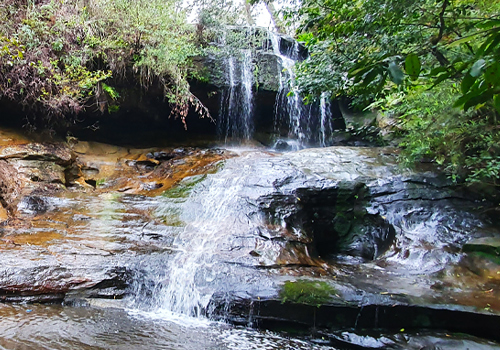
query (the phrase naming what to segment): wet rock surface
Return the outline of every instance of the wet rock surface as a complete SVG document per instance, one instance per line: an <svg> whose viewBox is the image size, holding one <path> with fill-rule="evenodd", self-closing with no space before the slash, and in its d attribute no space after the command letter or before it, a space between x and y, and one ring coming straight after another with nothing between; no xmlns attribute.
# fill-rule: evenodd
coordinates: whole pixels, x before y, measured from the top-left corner
<svg viewBox="0 0 500 350"><path fill-rule="evenodd" d="M8 210L5 214L0 235L0 252L2 256L2 264L0 268L0 300L5 301L51 302L64 300L68 293L82 292L85 297L122 298L128 286L130 275L127 264L139 255L167 249L166 245L157 243L168 239L169 224L153 217L155 202L153 198L181 182L183 178L215 171L217 162L230 156L227 152L192 148L133 150L103 144L80 142L71 145L61 144L32 143L16 145L10 144L0 147L0 173L2 206Z"/></svg>
<svg viewBox="0 0 500 350"><path fill-rule="evenodd" d="M235 323L280 330L286 328L308 330L312 327L325 333L331 346L345 343L362 348L378 348L387 340L379 337L359 335L366 331L389 330L389 346L403 348L398 330L445 332L460 332L496 340L500 312L499 269L494 259L480 255L487 240L489 256L497 249L492 237L499 237L498 230L485 214L486 202L478 202L433 173L413 173L399 169L395 163L395 150L387 148L359 148L341 147L306 150L282 154L256 150L223 151L215 149L180 148L135 150L95 143L75 142L69 145L27 144L1 151L6 156L0 160L2 205L9 210L0 233L0 301L63 302L74 305L90 299L136 298L135 307L161 308L169 288L182 290L186 286L174 284L172 271L191 278L191 292L200 294L196 305L205 314ZM286 303L279 297L283 284L298 279L326 282L333 290L330 301L317 305ZM431 338L412 334L406 338L407 343L423 344Z"/></svg>
<svg viewBox="0 0 500 350"><path fill-rule="evenodd" d="M498 323L498 284L492 276L495 270L492 266L489 274L480 273L482 260L473 262L461 252L461 247L472 238L499 234L494 225L484 213L485 203L476 202L446 180L429 173L411 173L402 171L395 166L394 155L390 149L337 148L301 151L283 155L279 160L271 159L268 168L280 173L267 188L271 192L248 200L259 208L268 225L259 228L255 248L250 252L259 267L293 281L300 276L329 282L338 292L336 297L338 310L326 312L324 327L349 328L366 313L371 315L361 323L357 322L360 329L387 328L376 321L379 317L365 310L387 309L394 326L437 329L468 333L496 340L495 326L486 331L488 325ZM240 297L233 299L226 294L213 300L213 307L217 310L219 303L236 323L262 322L264 328L272 328L271 324L298 328L321 327L317 319L311 318L306 322L300 321L300 305L282 305L280 300L269 298L269 291L263 288L261 292L234 293ZM351 322L334 324L332 318L345 308L350 312ZM466 330L467 319L472 319L478 314L477 324L486 325ZM281 168L283 160L296 168L294 175ZM412 326L407 323L415 319L431 321ZM260 189L266 186L260 181L255 181ZM263 303L262 311L257 311L258 303ZM308 312L315 314L315 305Z"/></svg>
<svg viewBox="0 0 500 350"><path fill-rule="evenodd" d="M311 305L284 303L278 300L256 300L250 301L239 300L232 303L229 308L230 313L229 320L235 323L246 325L251 324L256 327L275 330L297 330L307 332L311 329L336 332L340 330L355 332L366 330L382 329L393 332L416 331L423 329L446 331L452 333L465 333L480 337L499 341L500 337L497 332L500 322L499 318L495 315L471 312L463 310L410 305L405 305L402 301L392 300L393 304L383 303L376 305L365 305L361 307L352 302L324 305Z"/></svg>

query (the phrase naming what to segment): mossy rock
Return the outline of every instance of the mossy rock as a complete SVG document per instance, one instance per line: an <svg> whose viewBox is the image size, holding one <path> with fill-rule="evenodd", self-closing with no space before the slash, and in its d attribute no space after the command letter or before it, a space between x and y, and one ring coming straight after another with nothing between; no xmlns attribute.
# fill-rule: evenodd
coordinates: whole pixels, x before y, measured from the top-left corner
<svg viewBox="0 0 500 350"><path fill-rule="evenodd" d="M463 246L462 250L467 253L473 253L489 259L497 263L500 263L500 238L492 237L483 237L481 238L473 239L468 242Z"/></svg>
<svg viewBox="0 0 500 350"><path fill-rule="evenodd" d="M318 307L331 301L336 293L336 291L329 283L322 281L298 280L296 281L286 281L279 293L279 297L283 303L287 302L317 306Z"/></svg>
<svg viewBox="0 0 500 350"><path fill-rule="evenodd" d="M165 191L163 194L164 197L178 199L187 198L195 186L199 183L206 179L207 175L203 174L204 175L197 175L184 178L183 180L176 185Z"/></svg>

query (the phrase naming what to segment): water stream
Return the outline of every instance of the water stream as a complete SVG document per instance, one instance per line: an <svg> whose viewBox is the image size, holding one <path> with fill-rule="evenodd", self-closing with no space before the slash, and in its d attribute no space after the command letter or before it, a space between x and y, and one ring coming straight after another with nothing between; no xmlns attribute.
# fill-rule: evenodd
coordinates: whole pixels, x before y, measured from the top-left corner
<svg viewBox="0 0 500 350"><path fill-rule="evenodd" d="M245 170L235 174L233 166L222 170L216 175L209 175L193 191L183 203L177 203L180 214L179 219L186 224L180 233L175 237L172 247L173 253L163 257L156 257L154 262L147 258L148 278L155 284L152 300L148 301L156 312L164 312L199 317L207 305L213 292L217 290L221 291L231 285L233 275L232 266L221 259L225 249L229 249L228 244L235 236L244 235L249 225L249 219L241 208L245 204L241 200L241 193L244 189L245 181ZM167 198L159 202L155 214L160 217L168 215L177 199ZM140 299L142 293L137 293Z"/></svg>
<svg viewBox="0 0 500 350"><path fill-rule="evenodd" d="M322 93L320 100L320 116L319 139L319 146L325 147L329 145L329 139L331 136L333 131L332 120L332 115L330 101L330 96L326 93Z"/></svg>
<svg viewBox="0 0 500 350"><path fill-rule="evenodd" d="M487 223L473 211L477 204L455 196L431 174L416 175L396 167L394 150L378 148L330 147L283 153L262 149L235 148L223 151L202 149L145 150L135 153L130 150L100 145L109 155L102 158L88 153L87 171L98 169L112 171L102 187L50 193L34 201L22 201L18 204L19 220L3 227L0 245L2 256L0 280L4 288L18 285L19 301L34 300L42 293L48 293L46 301L63 300L64 304L0 304L0 349L298 349L335 349L320 335L302 339L232 326L223 322L216 308L228 311L233 300L275 300L277 305L295 311L276 299L283 282L300 278L318 278L334 285L342 303L353 303L354 321L351 329L342 329L334 336L355 342L359 348L383 348L388 344L394 349L418 349L437 343L444 349L470 348L496 349L497 344L461 335L451 335L433 330L429 333L396 331L390 334L357 334L366 324L373 306L377 306L372 322L377 326L386 321L385 312L403 300L436 309L450 307L466 311L486 305L492 310L480 311L481 315L494 315L500 308L493 278L477 275L460 264L463 257L460 247L474 232L487 229ZM348 216L353 210L331 204L338 195L361 187L368 192L354 192L346 198L357 203L358 196L367 195L366 212L357 207L355 212L382 227L393 225L396 237L392 245L377 244L369 235L371 225L360 228L368 235L355 244L375 244L374 259L365 260L347 251L326 251L324 261L314 252L324 248L311 245L304 224L325 218L328 227L341 225L337 213ZM237 324L251 325L261 311L256 305L253 313L242 315ZM326 142L329 126L327 110L321 124L322 142ZM265 213L271 206L277 214L275 222ZM35 299L23 299L25 291L32 291ZM62 291L61 299L49 299L55 291ZM38 210L34 204L44 202L43 210ZM152 155L161 160L153 163ZM104 284L96 289L97 280Z"/></svg>
<svg viewBox="0 0 500 350"><path fill-rule="evenodd" d="M288 138L297 139L301 145L306 140L308 135L307 124L308 115L296 88L294 67L298 59L298 43L294 41L293 45L289 48L288 52L282 53L280 47L281 36L276 33L269 31L269 36L272 44L272 48L275 55L280 58L281 62L282 70L279 77L279 88L275 103L275 129L279 130L284 127L288 129Z"/></svg>
<svg viewBox="0 0 500 350"><path fill-rule="evenodd" d="M274 103L274 135L286 142L292 152L276 152L276 148L228 148L228 143L252 140L255 135L255 51L245 47L224 58L224 78L228 84L221 94L218 130L224 149L178 148L142 150L76 141L72 146L41 143L0 134L1 171L18 175L10 193L5 190L8 176L2 173L1 199L15 192L13 203L1 204L0 253L0 349L117 349L225 350L240 349L323 350L351 348L362 349L500 349L500 345L486 339L500 340L495 326L500 324L500 267L462 250L470 238L500 237L498 229L486 215L487 205L456 192L452 184L429 171L417 173L396 166L397 151L387 148L331 147L333 127L330 95L322 94L316 104L305 105L295 82L295 66L300 59L298 42L290 41L287 47L279 34L268 32L272 52L280 63L279 86ZM291 297L283 296L284 288L300 279L327 284L330 299L310 302ZM255 326L270 329L305 330L302 336L251 329ZM467 323L468 319L487 321L460 328L454 322ZM406 314L397 314L398 306L416 316L409 321ZM413 328L406 330L397 322L405 322ZM432 322L435 315L444 317L437 323ZM483 333L483 328L493 329L493 333Z"/></svg>
<svg viewBox="0 0 500 350"><path fill-rule="evenodd" d="M249 140L253 135L253 87L253 78L252 51L249 49L239 51L240 56L231 56L226 58L227 65L226 78L229 86L223 90L221 98L220 116L219 120L218 129L219 134L226 142L231 139L234 140Z"/></svg>

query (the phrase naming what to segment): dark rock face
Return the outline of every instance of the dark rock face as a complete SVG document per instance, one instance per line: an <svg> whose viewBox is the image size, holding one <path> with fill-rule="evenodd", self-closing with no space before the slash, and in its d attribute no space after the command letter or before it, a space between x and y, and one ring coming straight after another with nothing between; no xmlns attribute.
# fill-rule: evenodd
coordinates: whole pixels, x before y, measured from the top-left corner
<svg viewBox="0 0 500 350"><path fill-rule="evenodd" d="M260 198L259 206L271 225L282 225L289 231L301 232L312 240L311 250L315 256L327 259L332 258L339 254L346 254L372 260L382 255L396 243L396 250L406 239L402 232L415 227L421 227L422 239L427 239L431 242L447 242L458 247L466 241L467 236L452 234L452 232L461 232L464 227L476 225L489 221L485 215L477 215L474 201L466 199L461 191L453 188L448 181L432 174L392 174L383 179L376 179L382 174L370 174L373 168L367 168L364 175L344 177L342 172L336 174L334 167L341 164L330 167L335 182L302 187L299 183L293 188L294 179L275 184L276 193ZM344 167L350 167L350 161L345 161ZM409 254L410 250L399 254ZM299 165L307 167L306 163Z"/></svg>
<svg viewBox="0 0 500 350"><path fill-rule="evenodd" d="M353 332L365 329L383 329L387 332L415 331L420 329L437 330L460 333L461 332L498 341L500 337L496 330L500 325L500 319L497 315L481 314L459 310L451 310L421 306L395 305L370 305L358 306L354 304L336 304L316 306L285 303L275 300L234 300L225 311L229 313L229 320L236 324L247 325L251 324L255 327L280 331L288 331L292 329L306 333L313 327L321 333L327 339L331 337L331 345L356 346L356 341L344 339L344 344L339 343L338 335L342 333L334 330L347 329ZM216 313L223 310L214 309Z"/></svg>
<svg viewBox="0 0 500 350"><path fill-rule="evenodd" d="M43 213L47 211L48 210L48 206L44 199L37 196L27 196L22 198L18 205L18 210L28 214L34 214Z"/></svg>
<svg viewBox="0 0 500 350"><path fill-rule="evenodd" d="M267 214L269 221L275 224L283 220L286 224L287 229L303 231L312 239L317 256L326 258L334 254L345 253L371 260L384 253L393 242L395 235L395 229L378 214L368 214L363 202L368 190L362 183L346 183L337 187L324 189L318 188L298 188L293 195L273 195L262 198L261 209Z"/></svg>
<svg viewBox="0 0 500 350"><path fill-rule="evenodd" d="M43 199L35 194L49 191L50 190L55 191L63 189L66 182L65 172L67 167L71 165L74 160L74 155L68 146L63 144L45 143L29 143L18 145L8 145L0 148L0 194L2 206L10 211L18 210L32 213L43 212L47 209Z"/></svg>
<svg viewBox="0 0 500 350"><path fill-rule="evenodd" d="M252 65L256 66L255 71L254 90L264 90L278 92L280 82L279 80L281 68L280 58L271 52L263 51L254 51L252 59ZM228 87L230 83L228 76L229 75L228 68L227 57L219 57L210 56L206 57L200 57L196 59L196 64L200 70L204 70L208 72L208 84L220 88ZM234 65L233 79L233 84L238 85L242 83L240 80L242 75L240 64Z"/></svg>

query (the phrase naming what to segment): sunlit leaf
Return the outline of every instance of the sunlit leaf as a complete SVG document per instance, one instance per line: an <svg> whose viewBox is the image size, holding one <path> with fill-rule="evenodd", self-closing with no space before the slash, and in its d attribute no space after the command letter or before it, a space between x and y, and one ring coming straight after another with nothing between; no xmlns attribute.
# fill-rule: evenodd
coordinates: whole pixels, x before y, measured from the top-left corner
<svg viewBox="0 0 500 350"><path fill-rule="evenodd" d="M415 54L411 54L406 57L405 64L405 70L408 75L409 75L411 80L415 80L419 77L421 70L421 63L419 57Z"/></svg>
<svg viewBox="0 0 500 350"><path fill-rule="evenodd" d="M495 49L499 46L500 42L500 33L497 33L497 34L492 41L485 50L483 54L484 55L488 55L492 53L494 49Z"/></svg>
<svg viewBox="0 0 500 350"><path fill-rule="evenodd" d="M495 94L493 98L494 106L497 112L500 113L500 94Z"/></svg>
<svg viewBox="0 0 500 350"><path fill-rule="evenodd" d="M449 44L448 47L451 48L457 46L461 45L459 44L467 43L474 40L478 40L474 37L476 36L468 36L454 41Z"/></svg>

